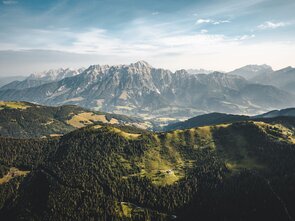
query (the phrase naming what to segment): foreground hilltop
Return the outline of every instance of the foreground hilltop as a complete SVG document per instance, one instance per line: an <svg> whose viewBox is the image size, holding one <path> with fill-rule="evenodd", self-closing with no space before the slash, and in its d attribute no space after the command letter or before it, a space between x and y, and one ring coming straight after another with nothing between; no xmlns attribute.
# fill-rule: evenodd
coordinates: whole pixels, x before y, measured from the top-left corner
<svg viewBox="0 0 295 221"><path fill-rule="evenodd" d="M261 122L240 122L157 133L140 130L132 127L109 125L94 125L81 128L59 138L51 139L22 139L0 138L0 163L1 167L0 191L1 195L0 208L0 219L8 220L165 220L292 220L295 216L294 186L295 178L295 157L294 130L281 124L272 124Z"/></svg>

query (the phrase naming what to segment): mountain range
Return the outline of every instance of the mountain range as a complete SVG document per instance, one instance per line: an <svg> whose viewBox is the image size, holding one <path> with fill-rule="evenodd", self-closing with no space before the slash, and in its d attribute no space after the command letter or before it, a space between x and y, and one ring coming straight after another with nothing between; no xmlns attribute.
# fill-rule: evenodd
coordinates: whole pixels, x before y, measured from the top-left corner
<svg viewBox="0 0 295 221"><path fill-rule="evenodd" d="M243 77L248 80L253 81L253 79L262 75L264 76L274 72L271 66L265 64L263 65L247 65L227 73L233 75L237 75ZM261 83L263 83L262 81Z"/></svg>
<svg viewBox="0 0 295 221"><path fill-rule="evenodd" d="M240 68L228 73L229 74L241 76L254 83L269 85L272 85L276 87L294 94L295 92L295 68L289 67L291 66L275 71L269 66L267 65L248 65L241 68Z"/></svg>
<svg viewBox="0 0 295 221"><path fill-rule="evenodd" d="M156 119L161 122L165 123L187 118L201 114L212 112L223 112L237 114L256 114L265 112L271 110L285 108L294 105L295 101L295 96L290 92L283 90L283 88L269 85L269 81L266 82L247 80L243 77L237 75L217 72L206 74L193 74L189 73L185 70L181 70L174 72L167 70L153 67L143 60L129 65L118 65L114 66L104 65L93 65L84 70L76 71L66 75L64 70L57 74L52 79L51 74L39 77L32 76L21 82L13 82L5 86L0 89L0 99L5 100L25 101L48 105L56 105L73 104L92 109L120 114L135 115L147 119ZM268 71L272 69L267 66L262 66ZM253 71L257 72L257 68Z"/></svg>
<svg viewBox="0 0 295 221"><path fill-rule="evenodd" d="M267 73L260 75L253 79L256 82L264 82L264 84L274 85L275 86L291 93L295 93L295 68L290 67L286 67L286 68L267 74Z"/></svg>

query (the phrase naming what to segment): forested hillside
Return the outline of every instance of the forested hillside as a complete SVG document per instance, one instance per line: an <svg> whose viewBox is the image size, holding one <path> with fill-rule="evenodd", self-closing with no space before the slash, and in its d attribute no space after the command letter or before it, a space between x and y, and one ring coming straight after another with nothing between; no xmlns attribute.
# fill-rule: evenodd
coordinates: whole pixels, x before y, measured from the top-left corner
<svg viewBox="0 0 295 221"><path fill-rule="evenodd" d="M187 120L169 124L163 128L163 129L167 131L179 129L186 129L203 126L207 126L219 124L236 122L240 121L244 121L250 119L250 117L249 116L241 115L237 115L221 113L210 113L208 114L200 115L189 119Z"/></svg>
<svg viewBox="0 0 295 221"><path fill-rule="evenodd" d="M1 196L0 213L0 220L293 220L295 216L295 159L294 131L282 124L270 124L262 122L241 122L237 123L201 127L164 133L154 133L126 126L98 125L85 127L58 138L20 140L9 138L1 138L0 147L1 180L0 185Z"/></svg>
<svg viewBox="0 0 295 221"><path fill-rule="evenodd" d="M168 131L180 129L186 129L203 126L209 126L219 124L225 124L237 122L248 121L260 121L268 123L276 123L283 124L291 128L295 128L295 117L294 112L295 112L294 108L287 108L289 109L276 110L259 115L253 116L239 115L220 113L211 113L197 116L184 121L180 121L175 123L168 124L162 128L164 131Z"/></svg>
<svg viewBox="0 0 295 221"><path fill-rule="evenodd" d="M133 118L121 115L104 113L96 111L92 111L73 105L68 105L55 107L43 106L26 102L6 102L0 101L0 136L4 137L27 138L33 138L47 136L60 136L76 129L95 123L118 124L131 125L143 128L148 128L150 125L137 118Z"/></svg>

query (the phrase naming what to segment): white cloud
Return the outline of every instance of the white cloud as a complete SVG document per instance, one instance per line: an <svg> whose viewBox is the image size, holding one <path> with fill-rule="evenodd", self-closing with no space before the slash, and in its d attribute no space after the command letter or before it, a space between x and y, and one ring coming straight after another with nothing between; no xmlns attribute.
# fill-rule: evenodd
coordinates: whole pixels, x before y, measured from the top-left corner
<svg viewBox="0 0 295 221"><path fill-rule="evenodd" d="M225 23L230 23L230 21L228 20L217 20L219 21L214 21L213 24L216 25L217 25Z"/></svg>
<svg viewBox="0 0 295 221"><path fill-rule="evenodd" d="M210 24L217 25L226 23L230 23L230 21L228 20L220 20L204 19L198 19L196 22L196 24Z"/></svg>
<svg viewBox="0 0 295 221"><path fill-rule="evenodd" d="M128 56L136 58L145 57L152 57L156 55L163 54L167 55L170 54L194 54L195 52L200 53L216 53L225 46L232 44L236 44L237 40L228 38L223 35L214 35L208 34L206 29L201 30L200 34L179 33L175 33L168 30L163 27L142 26L136 29L131 29L124 34L127 36L114 37L107 31L103 29L92 29L82 32L74 32L66 30L44 30L36 29L24 31L21 37L16 36L16 39L11 39L14 44L8 44L11 42L7 42L5 48L3 44L1 49L24 50L38 49L51 50L57 50L66 52L88 54L98 54L108 56L118 55L123 56ZM34 41L30 41L32 35L34 37Z"/></svg>
<svg viewBox="0 0 295 221"><path fill-rule="evenodd" d="M155 49L148 49L140 50L138 46L135 50L130 50L127 55L118 53L110 56L102 52L90 53L64 53L50 50L14 51L0 51L0 73L28 74L33 71L40 71L52 68L67 67L86 67L92 64L126 64L140 60L145 60L155 67L167 68L172 70L194 68L201 68L217 70L229 71L248 64L266 63L270 65L275 69L279 69L290 65L295 66L294 60L295 54L295 46L294 42L271 42L244 44L238 41L233 42L223 36L215 36L205 35L201 38L200 34L193 36L183 36L179 38L167 38L154 42L159 44ZM167 39L167 45L161 47L159 46ZM181 44L176 43L181 39Z"/></svg>
<svg viewBox="0 0 295 221"><path fill-rule="evenodd" d="M207 31L209 30L203 29L199 32L202 34L205 34L209 32Z"/></svg>
<svg viewBox="0 0 295 221"><path fill-rule="evenodd" d="M255 35L243 35L239 33L234 36L219 35L213 34L205 25L211 26L225 24L231 22L229 19L235 18L237 14L242 15L259 2L263 0L235 1L221 1L219 6L209 4L207 9L199 8L196 14L191 7L182 18L159 20L155 24L155 18L150 20L146 16L138 17L126 24L122 21L122 26L114 32L96 28L91 30L87 25L78 31L71 29L71 17L74 10L68 10L70 15L53 16L55 8L37 19L35 15L30 16L26 19L16 19L21 23L17 26L11 25L11 32L4 30L0 34L0 50L13 50L20 51L41 49L47 51L60 51L77 55L75 62L78 66L81 57L85 58L84 62L88 64L99 63L125 63L138 60L146 60L155 66L174 69L185 68L199 68L228 70L251 63L268 63L276 67L294 65L295 49L294 42L288 43L275 41L271 41L271 35L264 38L262 43L255 39ZM57 25L47 29L45 25L43 30L33 30L28 27L38 27L36 20L41 20L47 24ZM263 29L283 26L282 22L272 22L261 23ZM47 61L50 55L34 56L32 64L39 65L37 61L42 58ZM8 0L3 0L2 4L16 4L18 1ZM159 13L155 10L148 14L156 17ZM58 65L62 64L62 57L56 60ZM56 28L63 25L70 28L66 29ZM23 25L22 20L26 21L28 25ZM194 20L197 26L190 25ZM2 64L0 56L0 69ZM12 69L16 65L10 65ZM223 29L225 34L227 29ZM28 57L23 56L24 60Z"/></svg>
<svg viewBox="0 0 295 221"><path fill-rule="evenodd" d="M243 35L230 37L222 34L211 34L205 29L196 32L176 30L166 23L154 25L143 20L137 20L118 35L114 35L106 30L97 28L93 29L87 29L83 31L73 31L69 29L26 29L18 30L20 34L11 35L9 39L0 41L0 50L33 50L40 49L50 51L60 51L80 55L85 59L83 64L98 63L127 63L131 61L142 60L146 60L157 67L169 68L173 70L183 68L201 68L220 70L230 70L238 66L242 66L251 63L267 63L276 67L284 65L294 65L295 49L294 43L264 41L263 43L245 40L256 37L253 35ZM61 65L61 60L56 62ZM94 59L89 60L90 56ZM36 56L36 60L40 59Z"/></svg>
<svg viewBox="0 0 295 221"><path fill-rule="evenodd" d="M4 0L1 2L5 5L11 5L16 4L19 2L15 0Z"/></svg>
<svg viewBox="0 0 295 221"><path fill-rule="evenodd" d="M251 35L246 35L238 36L237 39L238 40L242 41L247 40L253 38L255 38L255 35L253 34Z"/></svg>
<svg viewBox="0 0 295 221"><path fill-rule="evenodd" d="M274 29L287 26L288 24L289 23L281 22L275 22L267 21L257 26L257 28L263 30L270 29Z"/></svg>
<svg viewBox="0 0 295 221"><path fill-rule="evenodd" d="M214 22L210 19L198 19L196 23L197 24L211 23Z"/></svg>

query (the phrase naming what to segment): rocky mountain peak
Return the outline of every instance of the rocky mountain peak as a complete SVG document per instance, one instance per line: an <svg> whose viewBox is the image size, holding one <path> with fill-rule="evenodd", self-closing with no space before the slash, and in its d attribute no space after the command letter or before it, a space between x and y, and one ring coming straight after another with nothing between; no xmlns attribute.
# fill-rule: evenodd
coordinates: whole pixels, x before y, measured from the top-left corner
<svg viewBox="0 0 295 221"><path fill-rule="evenodd" d="M257 72L263 70L272 70L272 67L266 64L259 65L255 64L253 66L253 64L251 65L247 65L239 69L250 70L254 72Z"/></svg>
<svg viewBox="0 0 295 221"><path fill-rule="evenodd" d="M187 72L190 74L194 74L192 75L197 74L208 74L214 72L214 70L210 70L200 69L187 69Z"/></svg>
<svg viewBox="0 0 295 221"><path fill-rule="evenodd" d="M139 61L135 63L131 63L129 66L125 66L126 69L127 67L127 73L130 74L135 75L139 75L144 78L149 78L151 77L151 73L153 69L153 67L146 62L144 61Z"/></svg>
<svg viewBox="0 0 295 221"><path fill-rule="evenodd" d="M84 68L77 69L65 68L60 68L56 69L51 69L47 71L39 72L31 74L27 79L30 80L47 80L49 81L60 80L67 77L71 77L79 74L83 72L84 70Z"/></svg>
<svg viewBox="0 0 295 221"><path fill-rule="evenodd" d="M216 78L233 78L231 77L240 78L237 76L228 76L224 73L216 71L213 72L208 74L209 77Z"/></svg>
<svg viewBox="0 0 295 221"><path fill-rule="evenodd" d="M233 70L235 71L228 72L228 74L241 76L247 79L248 80L252 80L257 78L258 77L270 74L271 73L273 73L273 70L271 66L265 64L261 65L251 64L252 65L247 65L240 68Z"/></svg>
<svg viewBox="0 0 295 221"><path fill-rule="evenodd" d="M92 65L87 68L83 73L84 76L93 76L89 78L93 79L96 79L97 76L102 75L109 71L110 68L112 68L108 65L100 65L96 64L98 65Z"/></svg>
<svg viewBox="0 0 295 221"><path fill-rule="evenodd" d="M135 63L133 63L129 66L133 66L137 68L152 68L152 66L145 61L142 60Z"/></svg>
<svg viewBox="0 0 295 221"><path fill-rule="evenodd" d="M237 69L234 71L239 70L247 71L258 72L264 70L272 70L272 67L266 64L259 65L255 64L249 64L251 65L247 65Z"/></svg>
<svg viewBox="0 0 295 221"><path fill-rule="evenodd" d="M280 70L277 71L280 72L289 72L290 71L295 70L295 68L291 67L293 66L289 66Z"/></svg>
<svg viewBox="0 0 295 221"><path fill-rule="evenodd" d="M178 70L174 73L177 74L188 74L187 70L183 69L179 69L181 70Z"/></svg>

